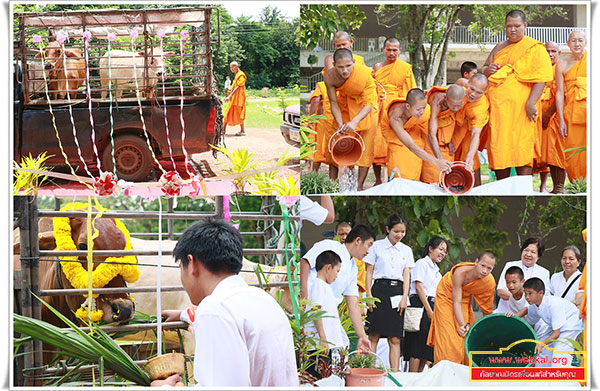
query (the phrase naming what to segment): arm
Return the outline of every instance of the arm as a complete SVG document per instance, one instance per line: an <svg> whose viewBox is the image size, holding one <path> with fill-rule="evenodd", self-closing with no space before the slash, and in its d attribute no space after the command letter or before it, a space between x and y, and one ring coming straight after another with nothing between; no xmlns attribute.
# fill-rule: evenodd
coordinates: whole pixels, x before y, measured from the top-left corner
<svg viewBox="0 0 600 391"><path fill-rule="evenodd" d="M462 311L461 303L462 305L462 286L464 279L463 273L459 273L455 272L452 279L452 291L453 313L456 320L459 326L457 332L461 337L465 337L468 330L466 327L466 323Z"/></svg>
<svg viewBox="0 0 600 391"><path fill-rule="evenodd" d="M552 116L556 111L556 105L554 101L551 106L543 113L542 118L542 125L543 129L546 129Z"/></svg>
<svg viewBox="0 0 600 391"><path fill-rule="evenodd" d="M342 125L341 130L344 131L351 132L349 131L354 131L359 122L366 117L371 111L373 107L374 106L363 106L363 107L352 120Z"/></svg>
<svg viewBox="0 0 600 391"><path fill-rule="evenodd" d="M317 113L319 105L321 101L321 97L319 96L317 96L313 98L310 103L308 115L311 115Z"/></svg>
<svg viewBox="0 0 600 391"><path fill-rule="evenodd" d="M433 311L427 300L427 296L422 282L420 281L416 281L415 284L415 288L418 296L422 303L427 314L430 319L432 319L433 315Z"/></svg>
<svg viewBox="0 0 600 391"><path fill-rule="evenodd" d="M309 263L306 259L302 258L300 264L300 298L305 299L307 298L308 291L307 288L307 283L309 271L311 267Z"/></svg>
<svg viewBox="0 0 600 391"><path fill-rule="evenodd" d="M365 262L366 271L365 282L366 293L366 297L373 297L371 289L372 285L372 278L374 269L374 265ZM372 311L373 307L372 304L369 304L369 311Z"/></svg>
<svg viewBox="0 0 600 391"><path fill-rule="evenodd" d="M337 99L336 87L329 83L326 77L327 94L329 98L330 104L330 109L339 129L343 126L343 122L342 116Z"/></svg>
<svg viewBox="0 0 600 391"><path fill-rule="evenodd" d="M558 117L559 125L559 132L562 137L566 138L568 134L566 123L564 119L564 77L563 73L564 63L561 61L559 61L556 67L555 74L556 85L555 106L556 112Z"/></svg>
<svg viewBox="0 0 600 391"><path fill-rule="evenodd" d="M329 348L329 344L328 344L325 332L322 319L318 319L314 320L315 327L319 336L320 342L319 340L319 344L325 348L326 350Z"/></svg>
<svg viewBox="0 0 600 391"><path fill-rule="evenodd" d="M508 317L516 316L522 318L528 313L528 306L526 306L520 310L516 313L507 312L506 315Z"/></svg>
<svg viewBox="0 0 600 391"><path fill-rule="evenodd" d="M331 198L331 196L325 195L326 196L321 196L321 206L326 209L327 209L328 213L326 218L324 222L325 223L329 224L334 222L335 220L335 212L333 202Z"/></svg>
<svg viewBox="0 0 600 391"><path fill-rule="evenodd" d="M542 94L545 87L545 82L538 83L534 83L531 90L530 94L526 103L526 109L527 115L530 121L536 122L536 117L538 113L537 108L537 103Z"/></svg>
<svg viewBox="0 0 600 391"><path fill-rule="evenodd" d="M488 56L484 65L482 68L482 73L487 77L497 72L500 68L499 63L494 63L493 60L497 52L506 46L507 41L505 41L496 45L492 50Z"/></svg>
<svg viewBox="0 0 600 391"><path fill-rule="evenodd" d="M405 267L403 271L403 296L399 304L398 309L398 310L401 316L404 311L408 305L408 300L410 284L410 268L406 267Z"/></svg>
<svg viewBox="0 0 600 391"><path fill-rule="evenodd" d="M359 338L358 343L358 350L369 351L371 350L371 344L365 332L362 320L360 309L358 305L358 296L345 296L346 301L349 315L353 326L356 333Z"/></svg>
<svg viewBox="0 0 600 391"><path fill-rule="evenodd" d="M477 152L479 145L482 128L472 128L471 133L471 140L468 152L465 159L465 163L470 166L473 167L474 158Z"/></svg>
<svg viewBox="0 0 600 391"><path fill-rule="evenodd" d="M560 329L556 329L558 330L553 330L553 331L547 339L542 342L547 345L554 341L552 340L557 340L560 336ZM535 354L537 355L541 353L543 349L543 346L539 344L536 344L535 350Z"/></svg>
<svg viewBox="0 0 600 391"><path fill-rule="evenodd" d="M431 147L435 157L438 159L443 159L439 146L439 143L437 138L438 124L438 117L440 110L439 99L433 98L431 106L431 114L429 124L428 141Z"/></svg>

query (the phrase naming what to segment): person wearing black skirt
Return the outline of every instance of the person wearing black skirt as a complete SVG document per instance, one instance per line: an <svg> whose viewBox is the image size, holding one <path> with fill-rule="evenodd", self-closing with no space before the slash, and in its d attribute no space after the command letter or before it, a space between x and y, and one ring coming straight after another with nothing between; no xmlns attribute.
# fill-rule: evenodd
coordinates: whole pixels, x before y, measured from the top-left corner
<svg viewBox="0 0 600 391"><path fill-rule="evenodd" d="M412 276L410 291L410 307L424 307L423 315L421 319L419 332L406 332L403 345L404 359L409 361L409 372L422 372L427 362L434 360L433 351L432 347L427 346L427 342L434 306L435 297L437 286L442 277L437 264L441 262L445 257L449 250L449 244L447 240L436 236L431 239L424 248L422 258L418 260L412 270Z"/></svg>
<svg viewBox="0 0 600 391"><path fill-rule="evenodd" d="M366 297L376 297L381 301L370 307L367 316L367 324L368 336L374 351L381 336L387 337L389 346L389 359L392 372L399 372L401 339L403 335L404 311L408 305L408 299L410 275L410 271L414 264L412 250L406 245L400 242L406 233L407 223L405 218L397 214L393 214L387 218L386 226L387 236L383 239L376 241L371 248L368 255L363 259L366 266ZM392 299L397 300L401 296L401 301L392 303Z"/></svg>

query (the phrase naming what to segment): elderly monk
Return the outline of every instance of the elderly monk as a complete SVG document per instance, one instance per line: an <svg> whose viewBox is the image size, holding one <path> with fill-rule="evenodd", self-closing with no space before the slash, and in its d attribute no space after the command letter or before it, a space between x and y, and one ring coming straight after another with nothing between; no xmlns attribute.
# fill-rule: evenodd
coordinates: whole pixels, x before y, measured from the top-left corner
<svg viewBox="0 0 600 391"><path fill-rule="evenodd" d="M430 108L427 103L426 96L420 88L414 88L407 93L406 98L397 98L388 105L381 118L383 136L388 144L388 167L394 175L405 179L416 180L420 179L423 161L434 164L439 169L446 172L450 171L451 163L442 159L437 158L428 153L424 149L426 141L430 114Z"/></svg>
<svg viewBox="0 0 600 391"><path fill-rule="evenodd" d="M587 117L587 53L585 49L587 44L586 35L581 31L577 30L570 33L567 44L572 54L568 58L560 60L556 67L556 108L559 125L559 132L565 140L564 149L587 147L586 127ZM574 150L566 152L566 171L571 181L586 177L586 151L577 152Z"/></svg>
<svg viewBox="0 0 600 391"><path fill-rule="evenodd" d="M460 70L461 77L454 83L461 86L466 88L470 79L473 75L477 74L478 70L477 71L477 66L474 62L466 61L462 63Z"/></svg>
<svg viewBox="0 0 600 391"><path fill-rule="evenodd" d="M490 111L488 152L490 169L494 170L498 179L503 179L509 176L511 167L515 167L518 175L531 175L535 155L537 129L536 122L539 114L538 103L546 82L552 80L552 64L542 43L524 35L527 26L525 15L520 10L512 10L505 17L505 29L508 39L496 45L488 57L482 71L488 77L490 84L487 95L490 102Z"/></svg>
<svg viewBox="0 0 600 391"><path fill-rule="evenodd" d="M400 52L400 42L395 38L388 38L384 43L383 51L386 58L384 61L377 63L373 66L374 77L377 83L379 91L379 118L387 105L393 100L399 97L404 98L409 91L417 86L413 74L411 65L397 58ZM375 185L381 184L381 166L387 166L387 144L384 139L381 128L381 123L379 122L376 135L375 149L373 167L376 179Z"/></svg>
<svg viewBox="0 0 600 391"><path fill-rule="evenodd" d="M232 83L232 92L223 100L228 103L224 111L224 134L226 131L227 125L240 125L240 132L236 133L236 136L245 136L244 123L246 115L246 89L245 85L247 78L245 73L240 70L238 63L234 61L230 65L230 71L236 75Z"/></svg>
<svg viewBox="0 0 600 391"><path fill-rule="evenodd" d="M338 132L358 132L364 141L364 149L361 159L355 164L359 167L358 178L358 190L362 190L368 170L372 163L373 159L378 107L377 108L378 97L375 82L371 74L373 70L362 64L356 64L350 50L344 48L336 50L334 54L334 67L327 71L324 78L330 102L330 108L337 125ZM330 176L337 179L338 169L334 165L330 163ZM328 162L333 163L328 149Z"/></svg>
<svg viewBox="0 0 600 391"><path fill-rule="evenodd" d="M481 185L480 164L477 151L480 147L480 138L483 127L489 122L489 102L486 95L488 84L488 78L482 73L477 73L471 77L467 85L467 102L463 107L456 115L456 125L452 139L452 144L455 148L454 157L454 161L464 161L467 165L472 167L475 178L475 186Z"/></svg>
<svg viewBox="0 0 600 391"><path fill-rule="evenodd" d="M350 36L346 31L337 31L334 36L334 46L335 50L343 48L353 51L352 50L353 41ZM324 67L322 73L324 77L326 71L327 71L334 66L333 63L334 63L333 54L332 54L325 57L324 62ZM352 54L353 57L356 63L359 64L365 65L364 58L356 54Z"/></svg>
<svg viewBox="0 0 600 391"><path fill-rule="evenodd" d="M547 82L541 97L542 121L538 121L538 135L541 145L540 157L534 161L534 168L549 167L553 183L553 188L552 193L562 193L566 175L566 165L564 149L564 139L560 136L558 128L558 117L556 113L555 99L556 89L556 84L554 80ZM556 67L561 52L557 44L553 42L547 42L545 46L554 68ZM546 191L546 185L547 173L540 171L541 181L540 192Z"/></svg>
<svg viewBox="0 0 600 391"><path fill-rule="evenodd" d="M473 298L485 315L492 314L495 288L496 283L491 273L496 263L496 257L492 252L486 251L477 258L474 263L469 262L461 263L453 267L441 280L438 285L435 297L435 306L427 341L427 345L434 347L434 362L436 363L442 360L447 360L464 365L468 365L468 359L465 352L465 337L469 328L475 321L472 305Z"/></svg>
<svg viewBox="0 0 600 391"><path fill-rule="evenodd" d="M425 151L434 155L437 159L441 159L449 161L453 161L454 146L451 142L455 127L455 114L463 107L466 102L466 95L463 87L456 85L451 85L448 87L433 87L428 91L427 96L428 103L431 108L431 113L429 122L428 141L425 145ZM434 165L424 161L420 181L428 183L434 183L439 182L440 170Z"/></svg>
<svg viewBox="0 0 600 391"><path fill-rule="evenodd" d="M309 99L310 104L308 115L316 114L324 116L325 118L318 119L317 123L313 124L313 130L317 133L314 135L315 147L315 153L308 158L312 161L312 171L316 172L319 170L321 163L326 162L326 158L325 151L327 147L326 141L335 133L336 127L330 108L330 103L327 94L327 90L324 82L318 82L314 90Z"/></svg>

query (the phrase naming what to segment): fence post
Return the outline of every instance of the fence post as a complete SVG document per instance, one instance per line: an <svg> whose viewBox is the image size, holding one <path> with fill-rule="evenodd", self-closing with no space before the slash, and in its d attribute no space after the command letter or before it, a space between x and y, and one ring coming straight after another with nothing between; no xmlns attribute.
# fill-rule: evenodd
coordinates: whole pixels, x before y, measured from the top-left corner
<svg viewBox="0 0 600 391"><path fill-rule="evenodd" d="M32 317L32 297L30 293L31 283L31 266L30 223L30 210L28 204L32 196L25 196L21 197L15 197L15 206L19 209L21 214L20 225L20 252L21 274L21 307L22 315L28 317ZM31 341L22 345L23 353L23 369L34 367L34 343ZM28 386L34 385L32 379L23 380L23 385Z"/></svg>
<svg viewBox="0 0 600 391"><path fill-rule="evenodd" d="M168 236L169 240L174 240L174 222L172 219L168 219ZM167 198L167 201L168 213L173 213L174 211L174 202L172 198Z"/></svg>
<svg viewBox="0 0 600 391"><path fill-rule="evenodd" d="M218 218L223 218L224 216L223 200L223 196L216 196L215 199L215 216Z"/></svg>
<svg viewBox="0 0 600 391"><path fill-rule="evenodd" d="M40 295L39 246L38 217L37 196L33 196L28 204L29 210L29 239L31 262L31 275L30 279L31 283L31 293L35 294L38 298ZM42 340L34 340L34 367L41 367L43 364ZM32 313L33 318L41 320L41 302L36 299L31 299Z"/></svg>

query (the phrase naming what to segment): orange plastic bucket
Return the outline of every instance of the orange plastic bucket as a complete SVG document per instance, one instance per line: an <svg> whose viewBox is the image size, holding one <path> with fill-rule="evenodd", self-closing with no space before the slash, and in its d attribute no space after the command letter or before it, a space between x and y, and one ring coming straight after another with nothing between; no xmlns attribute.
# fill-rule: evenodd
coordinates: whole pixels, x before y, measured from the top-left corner
<svg viewBox="0 0 600 391"><path fill-rule="evenodd" d="M475 179L474 174L471 168L467 166L465 162L454 162L452 166L452 171L448 173L440 172L440 182L446 191L452 194L458 195L467 193L474 187Z"/></svg>
<svg viewBox="0 0 600 391"><path fill-rule="evenodd" d="M329 140L329 150L333 160L339 167L346 166L354 166L360 159L365 149L364 145L364 141L358 132L341 132L337 131Z"/></svg>

